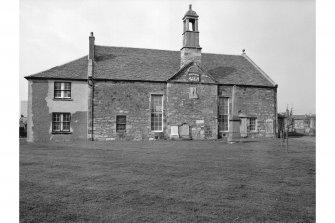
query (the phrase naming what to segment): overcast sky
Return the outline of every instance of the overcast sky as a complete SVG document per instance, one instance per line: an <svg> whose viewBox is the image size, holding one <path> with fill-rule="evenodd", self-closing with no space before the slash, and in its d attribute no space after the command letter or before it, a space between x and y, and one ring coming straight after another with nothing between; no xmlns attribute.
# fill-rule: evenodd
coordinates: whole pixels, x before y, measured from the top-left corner
<svg viewBox="0 0 335 223"><path fill-rule="evenodd" d="M309 0L262 0L198 1L194 0L144 1L116 0L112 1L74 0L20 0L20 100L27 100L27 82L23 77L32 74L60 65L88 54L88 35L92 30L96 38L96 45L120 46L174 50L180 50L182 43L182 17L188 9L188 5L192 4L199 17L200 45L204 53L233 54L241 54L242 49L246 49L247 55L259 66L279 85L278 92L278 112L284 111L287 105L294 108L295 114L315 113L315 78L315 1Z"/></svg>

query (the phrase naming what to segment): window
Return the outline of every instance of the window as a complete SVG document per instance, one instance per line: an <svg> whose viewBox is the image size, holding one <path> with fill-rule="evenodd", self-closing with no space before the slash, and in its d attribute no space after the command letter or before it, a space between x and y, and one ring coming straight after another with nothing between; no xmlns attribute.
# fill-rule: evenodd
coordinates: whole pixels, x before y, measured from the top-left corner
<svg viewBox="0 0 335 223"><path fill-rule="evenodd" d="M116 118L116 132L118 133L122 132L126 132L126 116L122 115L117 115Z"/></svg>
<svg viewBox="0 0 335 223"><path fill-rule="evenodd" d="M68 99L71 98L71 83L69 82L55 82L54 85L54 98L64 99Z"/></svg>
<svg viewBox="0 0 335 223"><path fill-rule="evenodd" d="M151 109L150 107L151 113L151 131L163 131L163 95L159 95L153 94L151 96Z"/></svg>
<svg viewBox="0 0 335 223"><path fill-rule="evenodd" d="M190 99L194 98L198 98L197 88L195 87L190 87L189 96Z"/></svg>
<svg viewBox="0 0 335 223"><path fill-rule="evenodd" d="M249 126L248 130L249 132L252 131L256 131L256 118L249 118L249 124L248 128Z"/></svg>
<svg viewBox="0 0 335 223"><path fill-rule="evenodd" d="M225 97L219 97L219 112L218 117L219 127L219 131L228 131L229 121L229 98Z"/></svg>
<svg viewBox="0 0 335 223"><path fill-rule="evenodd" d="M71 114L69 113L53 113L52 116L52 129L53 133L68 133L70 132L70 128Z"/></svg>

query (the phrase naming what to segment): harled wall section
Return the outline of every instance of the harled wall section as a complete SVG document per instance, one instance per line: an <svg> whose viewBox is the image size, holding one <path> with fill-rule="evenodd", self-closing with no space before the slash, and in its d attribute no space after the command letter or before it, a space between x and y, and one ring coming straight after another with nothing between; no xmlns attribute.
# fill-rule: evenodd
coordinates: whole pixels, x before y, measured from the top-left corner
<svg viewBox="0 0 335 223"><path fill-rule="evenodd" d="M88 87L86 81L71 81L71 100L64 100L54 99L54 80L29 80L28 97L28 142L49 141L87 140L87 120L88 102L87 98L88 92ZM52 134L52 112L71 113L71 130L70 134Z"/></svg>

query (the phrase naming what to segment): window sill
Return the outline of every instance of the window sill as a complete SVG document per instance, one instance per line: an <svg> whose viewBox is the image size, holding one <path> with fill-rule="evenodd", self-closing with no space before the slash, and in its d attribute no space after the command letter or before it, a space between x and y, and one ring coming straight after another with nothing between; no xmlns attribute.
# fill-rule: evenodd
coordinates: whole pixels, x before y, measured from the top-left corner
<svg viewBox="0 0 335 223"><path fill-rule="evenodd" d="M71 98L53 98L54 101L73 101L73 99Z"/></svg>
<svg viewBox="0 0 335 223"><path fill-rule="evenodd" d="M67 134L72 134L72 132L53 132L50 134L58 134L56 135L62 134L69 135Z"/></svg>

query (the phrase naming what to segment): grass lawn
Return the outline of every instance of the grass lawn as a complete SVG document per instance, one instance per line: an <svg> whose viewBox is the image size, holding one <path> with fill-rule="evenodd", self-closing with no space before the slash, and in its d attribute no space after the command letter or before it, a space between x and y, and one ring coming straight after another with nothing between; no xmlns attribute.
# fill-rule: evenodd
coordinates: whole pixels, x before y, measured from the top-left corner
<svg viewBox="0 0 335 223"><path fill-rule="evenodd" d="M104 143L100 142L56 144L33 144L21 142L20 147L20 222L27 222L315 222L315 139L302 137L290 140L290 153L285 153L285 147L281 148L279 141L269 140L230 144L217 141L165 141L143 142L116 142Z"/></svg>

